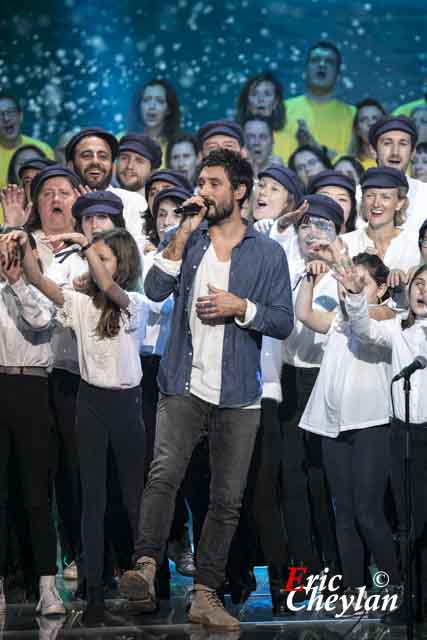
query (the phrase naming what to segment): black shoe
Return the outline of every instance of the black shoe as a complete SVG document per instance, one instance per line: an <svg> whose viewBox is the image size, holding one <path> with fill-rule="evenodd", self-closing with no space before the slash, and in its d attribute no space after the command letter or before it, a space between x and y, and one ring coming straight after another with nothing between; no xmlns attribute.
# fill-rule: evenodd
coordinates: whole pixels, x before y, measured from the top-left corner
<svg viewBox="0 0 427 640"><path fill-rule="evenodd" d="M233 580L233 578L230 578L230 594L232 603L236 605L238 604L242 604L247 601L253 591L255 591L257 586L255 576L252 570L248 570L244 576L240 576L238 580Z"/></svg>
<svg viewBox="0 0 427 640"><path fill-rule="evenodd" d="M87 604L82 616L82 623L86 626L97 626L105 623L105 616L104 587L103 585L98 587L89 587L87 590Z"/></svg>

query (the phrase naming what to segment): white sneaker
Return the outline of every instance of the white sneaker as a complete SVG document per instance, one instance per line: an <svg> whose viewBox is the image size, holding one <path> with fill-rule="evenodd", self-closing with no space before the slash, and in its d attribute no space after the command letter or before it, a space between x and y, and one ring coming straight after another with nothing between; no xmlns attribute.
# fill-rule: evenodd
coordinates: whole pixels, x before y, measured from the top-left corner
<svg viewBox="0 0 427 640"><path fill-rule="evenodd" d="M65 615L66 611L64 604L56 588L55 581L55 576L41 576L39 585L40 587L40 599L35 611L42 616L55 615Z"/></svg>
<svg viewBox="0 0 427 640"><path fill-rule="evenodd" d="M4 591L4 578L0 576L0 614L6 611L6 599Z"/></svg>
<svg viewBox="0 0 427 640"><path fill-rule="evenodd" d="M78 578L78 571L77 566L75 561L73 561L70 565L66 566L66 567L63 571L63 576L64 580L77 580Z"/></svg>

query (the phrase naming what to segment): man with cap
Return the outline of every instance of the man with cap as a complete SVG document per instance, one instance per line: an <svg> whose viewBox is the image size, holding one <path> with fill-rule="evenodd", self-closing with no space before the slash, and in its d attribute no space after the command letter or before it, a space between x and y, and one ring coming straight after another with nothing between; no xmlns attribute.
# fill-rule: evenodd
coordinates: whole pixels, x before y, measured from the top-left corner
<svg viewBox="0 0 427 640"><path fill-rule="evenodd" d="M369 142L376 156L378 167L390 167L406 173L415 155L418 135L416 127L413 121L405 115L398 116L384 116L371 126L369 133ZM407 196L409 200L409 205L406 211L406 221L402 224L406 228L417 231L426 218L427 184L414 178L407 176L409 190Z"/></svg>
<svg viewBox="0 0 427 640"><path fill-rule="evenodd" d="M246 155L246 150L244 147L244 138L242 129L238 123L230 120L217 120L205 123L197 132L197 136L202 157L205 158L212 150L220 148L228 149L239 153L245 157Z"/></svg>
<svg viewBox="0 0 427 640"><path fill-rule="evenodd" d="M369 169L363 174L361 181L362 200L361 207L367 224L362 227L341 236L348 248L351 257L363 252L376 252L390 270L398 270L405 273L412 267L419 263L418 232L402 224L405 217L405 210L408 205L408 200L407 196L409 187L407 176L399 169L388 166L383 166ZM400 276L398 281L391 284L400 284Z"/></svg>
<svg viewBox="0 0 427 640"><path fill-rule="evenodd" d="M119 147L118 156L116 162L116 177L119 184L123 189L140 193L143 197L145 194L145 184L151 173L161 166L162 158L162 150L158 142L147 135L136 133L129 133L122 137L119 143Z"/></svg>
<svg viewBox="0 0 427 640"><path fill-rule="evenodd" d="M155 196L164 189L169 188L174 188L183 189L192 193L194 189L184 173L176 170L162 168L153 172L146 182L145 187L145 196L148 206L148 212L152 212L152 209Z"/></svg>
<svg viewBox="0 0 427 640"><path fill-rule="evenodd" d="M138 244L144 243L142 228L142 216L146 208L145 198L138 193L119 188L112 187L111 182L113 174L113 164L119 149L119 143L113 134L101 128L95 127L81 130L70 139L65 150L67 165L74 170L83 184L94 190L110 190L123 200L124 209L123 213L126 223L127 230L131 233Z"/></svg>

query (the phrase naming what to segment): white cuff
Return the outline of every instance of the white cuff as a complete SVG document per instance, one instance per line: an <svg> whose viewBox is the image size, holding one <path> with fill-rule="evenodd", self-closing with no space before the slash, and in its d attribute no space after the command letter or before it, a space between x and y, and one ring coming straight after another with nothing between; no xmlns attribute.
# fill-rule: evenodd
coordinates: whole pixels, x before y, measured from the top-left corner
<svg viewBox="0 0 427 640"><path fill-rule="evenodd" d="M235 316L235 321L237 325L243 328L245 328L251 323L255 316L257 311L257 309L256 305L252 302L250 300L246 299L247 304L245 316L243 322L241 321L236 317Z"/></svg>
<svg viewBox="0 0 427 640"><path fill-rule="evenodd" d="M154 258L153 263L165 273L176 278L179 274L181 269L182 260L176 261L170 260L163 257L163 252L159 252L161 253L156 254Z"/></svg>
<svg viewBox="0 0 427 640"><path fill-rule="evenodd" d="M28 288L28 285L27 285L22 277L21 277L13 284L9 283L9 285L16 295L19 297L23 295L27 292Z"/></svg>

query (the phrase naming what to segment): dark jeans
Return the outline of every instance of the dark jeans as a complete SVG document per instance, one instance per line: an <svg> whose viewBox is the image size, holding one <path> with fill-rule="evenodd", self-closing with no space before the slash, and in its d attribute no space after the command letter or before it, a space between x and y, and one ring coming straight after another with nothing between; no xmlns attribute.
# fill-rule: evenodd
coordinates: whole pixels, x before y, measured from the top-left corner
<svg viewBox="0 0 427 640"><path fill-rule="evenodd" d="M107 471L108 449L110 444L115 461L122 497L132 530L136 531L144 480L143 466L145 441L143 423L141 417L141 392L139 387L123 390L112 390L95 387L82 381L78 392L76 429L79 454L83 504L82 527L82 540L86 575L88 587L96 587L102 584L102 579L104 560L104 520L107 498Z"/></svg>
<svg viewBox="0 0 427 640"><path fill-rule="evenodd" d="M50 461L52 450L52 431L53 427L48 398L48 379L34 376L0 374L0 396L2 400L0 416L0 574L4 576L7 542L8 467L12 445L15 451L22 487L25 506L28 516L35 566L37 575L56 575L56 536L50 508L49 491L49 481Z"/></svg>
<svg viewBox="0 0 427 640"><path fill-rule="evenodd" d="M138 539L136 547L136 557L147 556L161 562L172 522L176 493L183 479L194 448L199 441L201 432L207 420L211 473L210 502L197 553L197 571L196 582L218 589L223 583L229 549L239 518L239 513L259 422L259 410L221 409L193 396L161 396L159 402L154 456L143 498Z"/></svg>
<svg viewBox="0 0 427 640"><path fill-rule="evenodd" d="M358 587L366 584L364 570L365 544L373 556L379 570L387 572L393 584L399 582L396 551L391 530L386 518L384 508L384 499L389 475L390 461L390 434L389 425L352 430L340 434L337 439L322 437L323 458L332 493L336 501L336 528L345 587Z"/></svg>
<svg viewBox="0 0 427 640"><path fill-rule="evenodd" d="M161 357L157 355L146 356L141 356L141 363L143 372L143 376L141 381L142 397L142 415L145 427L146 437L145 472L145 477L147 477L153 457L156 427L156 422L157 406L159 395L157 380L158 371ZM171 528L170 536L170 540L177 540L188 534L187 530L189 525L189 514L185 501L183 488L181 486L177 493L174 516Z"/></svg>

